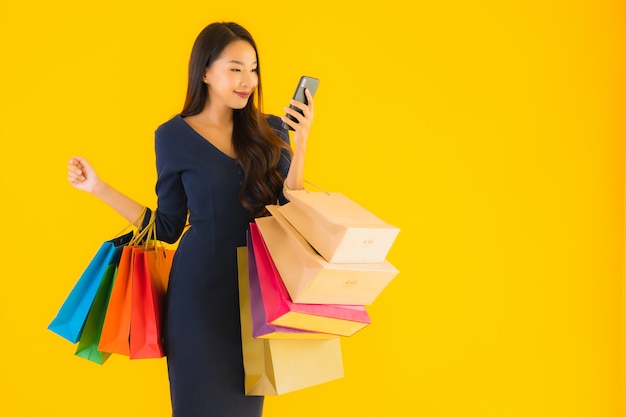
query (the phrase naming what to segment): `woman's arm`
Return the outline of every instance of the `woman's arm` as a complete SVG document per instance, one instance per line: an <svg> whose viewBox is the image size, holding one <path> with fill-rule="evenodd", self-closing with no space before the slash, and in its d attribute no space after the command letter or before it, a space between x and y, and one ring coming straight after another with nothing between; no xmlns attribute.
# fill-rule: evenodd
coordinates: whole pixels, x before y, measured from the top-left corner
<svg viewBox="0 0 626 417"><path fill-rule="evenodd" d="M102 200L130 222L135 222L135 226L140 226L143 219L138 217L142 214L145 207L139 203L128 197L101 180L93 168L86 159L76 156L69 159L68 172L68 181L76 188L87 192Z"/></svg>
<svg viewBox="0 0 626 417"><path fill-rule="evenodd" d="M285 108L286 112L295 118L299 122L295 122L284 116L281 119L295 130L293 140L295 149L293 155L287 177L284 182L285 192L287 196L287 190L296 190L303 189L304 185L304 165L307 142L310 128L313 120L314 112L314 105L313 98L309 90L305 88L305 94L309 105L293 100L289 103L300 109L304 113L302 114L290 108Z"/></svg>

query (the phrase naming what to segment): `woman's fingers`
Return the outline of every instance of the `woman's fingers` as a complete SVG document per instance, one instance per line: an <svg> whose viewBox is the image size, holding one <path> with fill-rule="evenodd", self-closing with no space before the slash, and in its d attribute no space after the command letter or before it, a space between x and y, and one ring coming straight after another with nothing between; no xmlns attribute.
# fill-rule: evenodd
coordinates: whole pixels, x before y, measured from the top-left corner
<svg viewBox="0 0 626 417"><path fill-rule="evenodd" d="M287 115L291 116L295 121L288 117L283 115L282 120L294 130L297 134L308 135L308 131L313 121L313 110L314 106L313 97L309 90L305 88L305 94L307 98L307 104L294 100L289 101L291 106L284 109Z"/></svg>
<svg viewBox="0 0 626 417"><path fill-rule="evenodd" d="M68 165L68 178L72 181L81 181L85 180L83 168L79 161L74 158L71 158Z"/></svg>
<svg viewBox="0 0 626 417"><path fill-rule="evenodd" d="M307 107L308 107L311 114L313 114L314 107L314 103L313 96L308 88L305 89L305 94L307 98L307 103L308 103Z"/></svg>
<svg viewBox="0 0 626 417"><path fill-rule="evenodd" d="M97 187L99 181L99 177L87 160L78 156L72 156L69 160L67 168L68 172L68 180L73 187L86 191L91 192Z"/></svg>

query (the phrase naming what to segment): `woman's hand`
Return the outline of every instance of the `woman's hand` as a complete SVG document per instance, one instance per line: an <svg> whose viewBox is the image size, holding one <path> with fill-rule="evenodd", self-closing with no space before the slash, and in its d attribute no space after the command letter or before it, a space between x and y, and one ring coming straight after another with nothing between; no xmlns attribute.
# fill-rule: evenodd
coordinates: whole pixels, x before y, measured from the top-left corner
<svg viewBox="0 0 626 417"><path fill-rule="evenodd" d="M286 113L294 117L298 122L294 122L285 116L281 117L283 121L294 129L295 133L293 139L295 147L287 177L284 183L285 190L298 190L303 189L304 181L304 167L306 147L310 128L313 120L313 111L314 105L312 95L308 89L305 89L305 94L307 99L308 105L292 99L291 104L301 110L302 114L290 108L285 109Z"/></svg>
<svg viewBox="0 0 626 417"><path fill-rule="evenodd" d="M310 128L313 121L314 111L314 104L313 97L307 87L305 93L308 104L306 105L303 103L295 100L291 100L290 104L301 110L303 114L301 114L297 111L288 107L285 109L286 113L290 115L298 121L296 123L284 115L281 119L295 130L293 140L296 150L297 151L306 149L306 145L308 138Z"/></svg>
<svg viewBox="0 0 626 417"><path fill-rule="evenodd" d="M139 216L144 212L145 207L116 190L100 179L95 171L86 159L76 156L69 159L68 170L68 180L73 187L90 193L103 201L110 206L130 222L134 222L139 228L144 218Z"/></svg>
<svg viewBox="0 0 626 417"><path fill-rule="evenodd" d="M68 180L72 186L78 189L94 194L97 188L99 188L103 182L99 177L88 161L81 157L73 156L75 157L70 158L68 166Z"/></svg>

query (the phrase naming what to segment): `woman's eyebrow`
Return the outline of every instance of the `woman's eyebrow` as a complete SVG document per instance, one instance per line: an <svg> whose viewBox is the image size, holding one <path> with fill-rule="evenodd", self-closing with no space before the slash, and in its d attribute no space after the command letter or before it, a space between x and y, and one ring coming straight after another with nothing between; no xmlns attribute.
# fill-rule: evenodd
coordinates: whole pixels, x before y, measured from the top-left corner
<svg viewBox="0 0 626 417"><path fill-rule="evenodd" d="M241 65L245 65L245 63L237 60L232 60L228 62ZM250 65L256 65L257 63L257 61L255 61Z"/></svg>

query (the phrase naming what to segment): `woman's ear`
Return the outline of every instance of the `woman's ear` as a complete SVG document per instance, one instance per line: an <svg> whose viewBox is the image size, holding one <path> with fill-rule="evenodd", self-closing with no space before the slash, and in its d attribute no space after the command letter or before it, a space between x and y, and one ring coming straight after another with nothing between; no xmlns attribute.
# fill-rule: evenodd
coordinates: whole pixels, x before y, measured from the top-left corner
<svg viewBox="0 0 626 417"><path fill-rule="evenodd" d="M204 83L208 85L209 83L209 67L205 67L204 72L204 74L202 80Z"/></svg>

